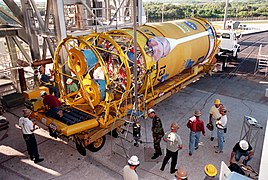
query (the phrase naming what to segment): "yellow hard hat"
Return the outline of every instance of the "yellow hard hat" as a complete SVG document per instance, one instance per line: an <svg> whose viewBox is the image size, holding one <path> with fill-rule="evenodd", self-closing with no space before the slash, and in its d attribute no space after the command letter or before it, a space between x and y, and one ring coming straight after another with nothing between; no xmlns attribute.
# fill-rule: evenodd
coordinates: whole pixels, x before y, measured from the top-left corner
<svg viewBox="0 0 268 180"><path fill-rule="evenodd" d="M215 99L214 104L220 104L220 100L219 99Z"/></svg>
<svg viewBox="0 0 268 180"><path fill-rule="evenodd" d="M207 164L204 168L204 170L206 174L207 175L211 177L213 177L217 175L217 170L215 166L211 164Z"/></svg>

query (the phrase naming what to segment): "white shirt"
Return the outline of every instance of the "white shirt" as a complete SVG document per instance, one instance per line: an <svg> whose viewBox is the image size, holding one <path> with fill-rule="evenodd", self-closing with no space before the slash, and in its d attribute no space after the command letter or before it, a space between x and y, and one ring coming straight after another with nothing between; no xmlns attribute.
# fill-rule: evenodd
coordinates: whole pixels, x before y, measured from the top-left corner
<svg viewBox="0 0 268 180"><path fill-rule="evenodd" d="M138 180L138 176L135 170L131 169L129 165L126 165L123 169L123 176L124 180Z"/></svg>
<svg viewBox="0 0 268 180"><path fill-rule="evenodd" d="M212 118L215 119L219 119L217 118L221 117L221 115L219 111L219 109L220 105L217 109L215 105L214 105L210 108L210 112L208 113L212 114Z"/></svg>
<svg viewBox="0 0 268 180"><path fill-rule="evenodd" d="M179 146L183 144L182 143L180 136L177 133L171 132L170 131L166 133L163 138L166 138L167 140L166 148L170 151L175 152L177 151Z"/></svg>
<svg viewBox="0 0 268 180"><path fill-rule="evenodd" d="M225 127L227 123L227 117L228 116L225 115L221 116L220 120L216 121L216 123L217 127L222 129L225 128Z"/></svg>
<svg viewBox="0 0 268 180"><path fill-rule="evenodd" d="M22 129L23 134L30 134L34 133L31 131L35 128L33 128L33 123L29 118L21 117L19 120L19 125Z"/></svg>

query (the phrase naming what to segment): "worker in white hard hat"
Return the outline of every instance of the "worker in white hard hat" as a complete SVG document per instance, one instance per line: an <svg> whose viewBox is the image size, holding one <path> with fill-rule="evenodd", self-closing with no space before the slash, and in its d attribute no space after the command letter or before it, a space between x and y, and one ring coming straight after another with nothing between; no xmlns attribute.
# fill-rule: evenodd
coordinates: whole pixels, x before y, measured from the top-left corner
<svg viewBox="0 0 268 180"><path fill-rule="evenodd" d="M176 172L175 176L177 179L178 180L187 180L188 178L188 174L186 170L187 169L181 168L179 168Z"/></svg>
<svg viewBox="0 0 268 180"><path fill-rule="evenodd" d="M209 114L210 114L209 117L209 123L213 125L214 128L213 129L211 132L211 141L215 140L214 139L217 135L216 121L220 116L221 118L220 109L222 105L219 99L215 99L214 104L210 109Z"/></svg>
<svg viewBox="0 0 268 180"><path fill-rule="evenodd" d="M138 167L140 163L138 157L134 155L135 156L131 156L131 157L128 161L128 165L126 165L123 169L123 174L124 180L138 180L138 176L136 172L136 168Z"/></svg>
<svg viewBox="0 0 268 180"><path fill-rule="evenodd" d="M164 131L163 128L162 123L159 117L158 117L153 109L149 109L148 111L148 115L152 120L152 133L154 145L155 152L151 159L155 159L162 155L161 147L160 144L161 140L164 135Z"/></svg>
<svg viewBox="0 0 268 180"><path fill-rule="evenodd" d="M233 162L233 158L235 155L235 160L238 161L240 160L241 156L245 156L244 161L243 159L243 164L246 165L247 165L247 164L252 158L252 157L254 154L252 146L245 140L239 140L241 141L237 142L235 146L234 146L231 154L230 163L231 165Z"/></svg>
<svg viewBox="0 0 268 180"><path fill-rule="evenodd" d="M70 93L77 92L78 91L78 87L76 83L75 84L71 78L68 78L66 82L67 86L67 93L69 94Z"/></svg>

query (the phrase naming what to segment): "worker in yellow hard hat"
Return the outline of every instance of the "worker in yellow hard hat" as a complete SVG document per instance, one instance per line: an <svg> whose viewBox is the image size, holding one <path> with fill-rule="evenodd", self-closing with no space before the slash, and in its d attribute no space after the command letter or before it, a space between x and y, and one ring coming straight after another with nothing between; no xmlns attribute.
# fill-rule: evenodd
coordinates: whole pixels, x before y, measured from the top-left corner
<svg viewBox="0 0 268 180"><path fill-rule="evenodd" d="M220 109L222 105L219 99L215 99L214 104L210 109L209 114L210 112L209 119L209 124L212 124L214 128L212 129L211 134L211 141L213 141L217 134L216 121L220 116L221 118Z"/></svg>
<svg viewBox="0 0 268 180"><path fill-rule="evenodd" d="M217 175L217 170L215 166L211 164L207 164L204 168L205 175L206 175L204 179L205 180L211 180L215 179L215 180L219 178L215 175Z"/></svg>

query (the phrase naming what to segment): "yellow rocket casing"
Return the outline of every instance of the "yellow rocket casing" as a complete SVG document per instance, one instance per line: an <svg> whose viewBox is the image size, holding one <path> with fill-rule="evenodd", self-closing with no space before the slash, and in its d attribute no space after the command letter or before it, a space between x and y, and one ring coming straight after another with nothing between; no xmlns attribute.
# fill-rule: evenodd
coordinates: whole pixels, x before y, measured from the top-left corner
<svg viewBox="0 0 268 180"><path fill-rule="evenodd" d="M156 75L151 76L154 85L155 85L162 81L170 78L181 72L186 69L198 63L202 62L208 58L212 52L212 51L216 49L216 37L214 28L206 21L202 19L192 18L193 19L182 20L170 22L162 23L146 24L140 27L140 31L144 32L148 37L161 36L168 38L177 39L178 43L180 43L180 39L182 44L178 44L166 57L160 59L157 63L157 71ZM137 41L139 42L139 38Z"/></svg>

